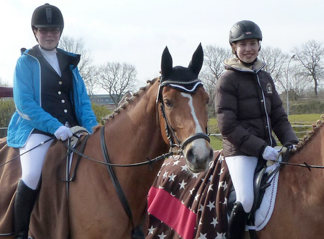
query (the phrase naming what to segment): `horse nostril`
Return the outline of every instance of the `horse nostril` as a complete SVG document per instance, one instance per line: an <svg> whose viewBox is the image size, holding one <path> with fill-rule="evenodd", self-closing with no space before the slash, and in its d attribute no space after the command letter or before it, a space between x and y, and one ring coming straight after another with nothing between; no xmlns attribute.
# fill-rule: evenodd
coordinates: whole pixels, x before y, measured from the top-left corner
<svg viewBox="0 0 324 239"><path fill-rule="evenodd" d="M193 149L192 148L188 150L186 154L186 156L187 160L191 162L191 163L195 163L191 161L195 158L194 157Z"/></svg>

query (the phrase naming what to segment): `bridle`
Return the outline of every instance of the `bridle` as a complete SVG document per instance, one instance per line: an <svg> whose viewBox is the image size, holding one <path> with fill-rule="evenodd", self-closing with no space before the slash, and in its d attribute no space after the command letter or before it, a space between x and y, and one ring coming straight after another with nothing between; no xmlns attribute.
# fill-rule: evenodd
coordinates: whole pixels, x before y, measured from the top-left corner
<svg viewBox="0 0 324 239"><path fill-rule="evenodd" d="M168 86L172 87L178 90L180 89L188 93L193 93L197 90L198 86L202 86L203 85L201 81L202 80L196 79L192 81L185 82L179 81L170 81L166 80L164 81L160 78L160 83L157 95L156 104L156 105L160 104L160 111L161 109L162 116L165 122L165 127L166 135L169 141L170 149L170 150L175 147L177 147L181 153L182 154L183 154L183 150L186 146L187 145L193 141L200 138L204 139L210 143L210 139L207 133L195 133L197 134L192 135L186 139L181 143L180 142L176 136L175 132L170 124L165 112L165 108L162 96L163 87ZM183 86L187 85L191 85L194 84L193 88L189 90L185 87ZM207 126L206 128L206 132L207 132Z"/></svg>

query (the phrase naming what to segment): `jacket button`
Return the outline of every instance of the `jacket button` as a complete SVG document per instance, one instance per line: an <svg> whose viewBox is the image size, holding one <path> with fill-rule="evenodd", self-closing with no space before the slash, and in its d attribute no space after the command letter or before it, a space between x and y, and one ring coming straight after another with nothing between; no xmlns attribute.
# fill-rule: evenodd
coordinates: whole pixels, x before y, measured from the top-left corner
<svg viewBox="0 0 324 239"><path fill-rule="evenodd" d="M59 84L62 85L62 81L59 81Z"/></svg>
<svg viewBox="0 0 324 239"><path fill-rule="evenodd" d="M61 91L58 91L58 94L61 95Z"/></svg>
<svg viewBox="0 0 324 239"><path fill-rule="evenodd" d="M63 100L61 100L62 103L66 103L65 102L64 98Z"/></svg>
<svg viewBox="0 0 324 239"><path fill-rule="evenodd" d="M262 103L265 101L261 100Z"/></svg>
<svg viewBox="0 0 324 239"><path fill-rule="evenodd" d="M68 112L67 109L64 109L64 113L67 113Z"/></svg>

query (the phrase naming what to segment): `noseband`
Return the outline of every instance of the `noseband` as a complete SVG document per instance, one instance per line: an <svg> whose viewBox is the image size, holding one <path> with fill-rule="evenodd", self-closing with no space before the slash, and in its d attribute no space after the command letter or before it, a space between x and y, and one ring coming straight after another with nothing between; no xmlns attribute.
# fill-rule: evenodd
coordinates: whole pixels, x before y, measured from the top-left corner
<svg viewBox="0 0 324 239"><path fill-rule="evenodd" d="M192 81L187 82L165 81L162 82L159 86L157 97L156 104L160 103L160 110L161 108L162 115L165 121L165 127L166 135L169 141L170 149L171 150L175 147L179 148L181 153L183 150L188 144L197 139L203 139L209 142L210 142L210 138L209 138L208 134L202 133L197 133L189 137L181 143L180 142L176 136L176 135L173 129L170 124L165 112L165 108L164 103L162 99L162 90L164 86L168 86L172 87L176 89L180 89L188 93L193 93L197 90L198 86L202 86L202 84L201 80L197 79ZM188 85L192 85L193 84L195 85L189 90L184 86ZM207 133L207 129L206 127L206 131ZM176 143L174 141L175 139Z"/></svg>

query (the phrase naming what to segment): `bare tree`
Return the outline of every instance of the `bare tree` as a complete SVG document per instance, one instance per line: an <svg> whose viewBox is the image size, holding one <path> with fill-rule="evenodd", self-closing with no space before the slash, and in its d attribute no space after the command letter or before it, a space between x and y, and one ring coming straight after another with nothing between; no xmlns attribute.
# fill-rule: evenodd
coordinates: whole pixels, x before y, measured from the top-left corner
<svg viewBox="0 0 324 239"><path fill-rule="evenodd" d="M210 76L214 76L212 77L208 77L209 79L207 80L211 80L215 85L220 76L224 70L224 66L223 64L225 60L231 57L231 50L220 47L211 45L208 45L204 50L204 68L203 70L204 74L208 74Z"/></svg>
<svg viewBox="0 0 324 239"><path fill-rule="evenodd" d="M282 82L285 82L286 76L285 72L287 68L287 64L289 57L288 55L283 53L280 48L264 47L260 52L258 58L264 62L266 63L266 65L263 70L268 71L266 72L270 73L275 83L279 83L285 90L285 84Z"/></svg>
<svg viewBox="0 0 324 239"><path fill-rule="evenodd" d="M305 81L305 77L300 73L301 71L301 66L295 64L291 67L289 69L289 83L288 87L289 91L289 99L292 100L297 100L298 98L299 97L305 94L305 90L308 89L311 83L311 81L306 79Z"/></svg>
<svg viewBox="0 0 324 239"><path fill-rule="evenodd" d="M86 86L89 97L92 98L92 97L95 93L98 86L98 70L96 66L90 65L83 68L82 75L81 75L83 79Z"/></svg>
<svg viewBox="0 0 324 239"><path fill-rule="evenodd" d="M116 105L118 105L119 101L122 99L123 95L129 92L133 91L134 87L135 87L137 82L136 77L137 73L136 68L132 65L125 63L109 62L99 67L98 74L99 83L102 88L107 91L107 92Z"/></svg>
<svg viewBox="0 0 324 239"><path fill-rule="evenodd" d="M204 66L202 72L200 73L200 77L203 81L204 82L204 86L210 97L209 106L208 104L209 112L211 115L215 115L214 109L215 87L216 83L218 79L225 69L223 64L225 60L231 57L231 50L227 49L213 45L208 45L204 50Z"/></svg>
<svg viewBox="0 0 324 239"><path fill-rule="evenodd" d="M324 54L324 48L323 43L316 42L315 40L310 40L305 43L300 47L295 47L294 50L294 54L298 57L295 57L296 60L298 64L300 64L303 68L300 73L305 78L311 79L314 85L314 93L316 98L318 95L318 88L320 83L323 79L324 75L324 60L323 62Z"/></svg>
<svg viewBox="0 0 324 239"><path fill-rule="evenodd" d="M96 67L92 65L91 64L93 60L90 51L85 48L85 44L83 38L74 39L73 37L65 36L64 36L60 39L59 44L59 48L60 48L66 51L81 55L80 61L78 65L79 72L83 79L85 83L89 96L92 97L96 88L98 84L96 74Z"/></svg>
<svg viewBox="0 0 324 239"><path fill-rule="evenodd" d="M3 81L1 77L0 78L0 86L6 87L10 86L8 84Z"/></svg>

